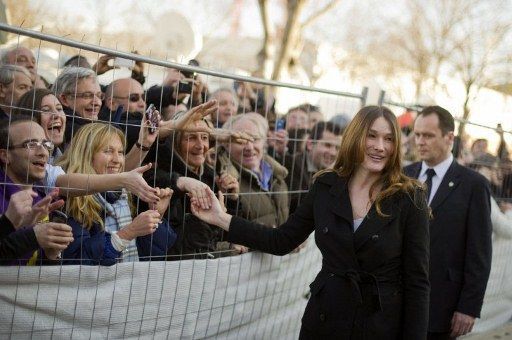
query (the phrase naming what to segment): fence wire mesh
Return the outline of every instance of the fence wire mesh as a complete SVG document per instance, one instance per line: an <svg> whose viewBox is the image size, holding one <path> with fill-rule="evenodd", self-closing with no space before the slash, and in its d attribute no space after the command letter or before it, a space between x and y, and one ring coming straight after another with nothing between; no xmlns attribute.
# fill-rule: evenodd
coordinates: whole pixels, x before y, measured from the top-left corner
<svg viewBox="0 0 512 340"><path fill-rule="evenodd" d="M319 269L321 257L311 238L294 252L281 258L245 249L227 242L225 233L195 218L191 212L190 199L205 186L225 192L227 211L274 228L283 223L308 191L312 173L332 163L338 149L343 127L366 101L367 88L357 93L321 89L214 71L194 64L186 65L139 54L123 52L11 26L0 24L1 29L25 40L3 52L0 74L1 85L9 90L0 104L3 116L1 197L3 214L13 193L28 185L36 191L36 200L43 199L56 187L67 204L60 211L40 218L38 226L64 221L72 226L74 241L53 260L55 250L38 246L17 256L3 257L2 277L0 331L2 337L33 338L297 338L301 316L308 294L308 284ZM152 104L162 117L155 133L150 133L152 120L146 112ZM148 230L146 211L159 211L159 227ZM43 131L15 120L22 115L28 115L43 127ZM288 101L291 92L295 101L285 116L278 108ZM131 231L128 244L118 244L123 229ZM173 195L152 191L154 187L174 189ZM322 102L322 107L301 104L306 102ZM11 234L21 234L30 228L21 227ZM333 125L316 123L329 118ZM208 104L211 99L217 100L218 108ZM14 68L6 64L24 65L25 69ZM498 196L506 200L509 194L503 191ZM54 59L47 57L47 50L53 51ZM30 55L24 45L33 47ZM154 196L160 197L160 203L154 203ZM2 242L9 232L2 231ZM87 60L98 60L93 66Z"/></svg>

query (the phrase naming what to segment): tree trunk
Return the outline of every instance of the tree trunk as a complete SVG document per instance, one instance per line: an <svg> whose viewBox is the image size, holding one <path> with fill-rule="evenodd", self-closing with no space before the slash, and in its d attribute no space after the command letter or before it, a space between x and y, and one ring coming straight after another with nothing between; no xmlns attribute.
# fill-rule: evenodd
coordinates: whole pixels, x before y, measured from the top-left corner
<svg viewBox="0 0 512 340"><path fill-rule="evenodd" d="M275 53L275 44L274 33L271 25L269 21L268 10L268 0L258 0L259 4L260 14L262 22L264 34L264 39L262 48L258 55L258 59L259 69L262 70L262 77L268 79L271 77L273 70L273 61Z"/></svg>
<svg viewBox="0 0 512 340"><path fill-rule="evenodd" d="M466 122L469 118L470 114L469 102L470 98L470 92L472 85L472 83L468 83L466 84L465 95L465 99L463 105L463 115L462 120L459 124L457 135L462 137L464 134Z"/></svg>
<svg viewBox="0 0 512 340"><path fill-rule="evenodd" d="M279 80L280 77L283 70L288 67L293 50L298 44L301 33L301 29L300 16L308 0L289 0L287 8L288 8L287 20L282 39L282 45L277 59L274 64L275 66L272 75L272 80Z"/></svg>

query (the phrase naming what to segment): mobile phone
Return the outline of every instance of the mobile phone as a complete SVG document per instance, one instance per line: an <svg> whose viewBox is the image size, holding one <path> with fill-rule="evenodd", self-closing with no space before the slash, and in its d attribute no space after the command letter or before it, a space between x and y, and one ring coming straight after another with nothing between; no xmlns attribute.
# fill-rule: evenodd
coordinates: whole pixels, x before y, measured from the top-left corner
<svg viewBox="0 0 512 340"><path fill-rule="evenodd" d="M114 59L113 66L116 67L125 67L129 69L133 69L135 64L135 61L130 59L118 57L115 57Z"/></svg>
<svg viewBox="0 0 512 340"><path fill-rule="evenodd" d="M198 75L197 74L196 72L186 71L181 71L181 73L186 77L184 78L189 78L196 79L194 78ZM197 60L193 59L191 59L188 63L188 65L192 66L196 66L196 67L200 66L199 62Z"/></svg>
<svg viewBox="0 0 512 340"><path fill-rule="evenodd" d="M276 121L275 130L277 130L275 131L284 130L286 126L286 121L283 119L279 119Z"/></svg>
<svg viewBox="0 0 512 340"><path fill-rule="evenodd" d="M66 224L68 219L68 216L63 212L59 210L55 210L51 212L49 218L51 222L57 223L61 223Z"/></svg>
<svg viewBox="0 0 512 340"><path fill-rule="evenodd" d="M188 82L182 81L181 80L178 84L178 93L191 93L192 91L192 84Z"/></svg>
<svg viewBox="0 0 512 340"><path fill-rule="evenodd" d="M158 127L159 123L159 119L158 115L153 112L156 110L154 104L150 104L146 112L146 120L150 122L149 133L152 134L156 132L156 128Z"/></svg>

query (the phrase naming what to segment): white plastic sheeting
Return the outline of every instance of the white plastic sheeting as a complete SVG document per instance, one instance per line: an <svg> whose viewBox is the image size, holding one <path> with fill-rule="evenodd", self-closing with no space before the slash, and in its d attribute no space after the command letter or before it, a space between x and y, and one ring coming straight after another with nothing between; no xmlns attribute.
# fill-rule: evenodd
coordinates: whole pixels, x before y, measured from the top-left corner
<svg viewBox="0 0 512 340"><path fill-rule="evenodd" d="M19 339L30 338L145 338L170 339L215 338L262 338L297 339L300 321L305 306L308 286L321 266L321 257L311 238L306 248L297 253L281 257L254 252L238 256L209 260L192 260L169 262L123 263L112 267L84 266L4 267L0 269L0 336Z"/></svg>

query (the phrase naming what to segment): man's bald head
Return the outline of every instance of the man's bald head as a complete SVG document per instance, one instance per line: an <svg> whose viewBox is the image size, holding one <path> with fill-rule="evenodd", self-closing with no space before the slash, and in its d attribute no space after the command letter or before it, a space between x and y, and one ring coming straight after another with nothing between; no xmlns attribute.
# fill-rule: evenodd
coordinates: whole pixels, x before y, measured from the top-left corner
<svg viewBox="0 0 512 340"><path fill-rule="evenodd" d="M34 55L31 50L25 47L20 46L13 49L7 51L3 56L2 60L3 64L8 64L22 66L24 67L33 75L34 79L37 74L37 66L36 59Z"/></svg>
<svg viewBox="0 0 512 340"><path fill-rule="evenodd" d="M146 108L146 103L144 97L144 91L141 84L137 81L131 78L122 78L114 81L107 87L105 105L112 111L116 111L121 104L123 107L123 111L134 112L144 112Z"/></svg>

